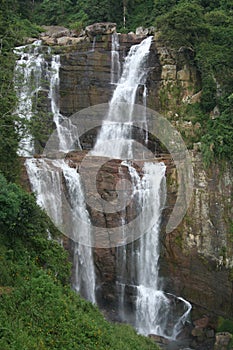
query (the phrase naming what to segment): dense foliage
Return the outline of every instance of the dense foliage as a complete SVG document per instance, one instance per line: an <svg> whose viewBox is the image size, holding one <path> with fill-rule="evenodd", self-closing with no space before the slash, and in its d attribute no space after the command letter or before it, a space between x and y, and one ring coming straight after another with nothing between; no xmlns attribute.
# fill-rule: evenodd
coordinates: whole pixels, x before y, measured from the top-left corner
<svg viewBox="0 0 233 350"><path fill-rule="evenodd" d="M23 40L23 37L37 33L38 33L38 28L34 25L32 25L28 19L19 17L19 4L17 0L11 0L7 1L1 0L0 3L0 82L0 155L0 169L9 180L15 180L19 172L19 167L17 154L18 144L20 137L23 133L23 122L19 128L18 117L14 114L16 107L17 100L14 88L14 74L15 58L12 51L14 46L21 44Z"/></svg>
<svg viewBox="0 0 233 350"><path fill-rule="evenodd" d="M37 205L33 196L26 193L15 184L8 183L4 177L0 174L0 308L0 349L9 350L20 349L29 350L34 349L42 350L49 349L72 350L79 349L87 350L96 349L107 350L136 349L141 350L158 349L149 339L135 335L135 331L129 326L112 325L105 320L96 307L83 300L69 288L69 277L71 268L67 254L58 242L59 233L45 214ZM52 239L48 240L48 231Z"/></svg>
<svg viewBox="0 0 233 350"><path fill-rule="evenodd" d="M197 66L201 74L202 82L202 92L201 101L198 107L199 111L196 115L196 120L201 124L202 132L198 141L202 141L202 151L207 165L217 157L219 160L226 159L233 163L233 70L233 63L232 59L233 51L233 3L229 1L211 1L197 0L192 2L184 1L176 1L176 4L167 9L167 11L157 18L157 25L162 34L162 38L171 46L179 50L182 47L187 47L192 49L195 54L193 63ZM220 115L216 117L210 117L210 113L217 105Z"/></svg>

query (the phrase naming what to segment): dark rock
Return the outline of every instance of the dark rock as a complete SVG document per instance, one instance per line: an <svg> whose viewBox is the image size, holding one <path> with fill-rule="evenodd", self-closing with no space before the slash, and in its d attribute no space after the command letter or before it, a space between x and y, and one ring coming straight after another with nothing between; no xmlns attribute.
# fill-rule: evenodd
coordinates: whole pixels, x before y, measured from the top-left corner
<svg viewBox="0 0 233 350"><path fill-rule="evenodd" d="M212 329L208 329L206 332L206 337L209 338L214 338L215 334L214 330Z"/></svg>
<svg viewBox="0 0 233 350"><path fill-rule="evenodd" d="M207 316L203 316L203 317L197 320L196 320L193 322L196 327L201 328L206 328L209 324L209 317Z"/></svg>
<svg viewBox="0 0 233 350"><path fill-rule="evenodd" d="M148 337L152 339L157 343L165 344L165 345L169 344L169 340L164 337L157 335L153 334L149 334Z"/></svg>
<svg viewBox="0 0 233 350"><path fill-rule="evenodd" d="M196 327L192 330L191 334L193 335L193 336L198 338L199 339L204 339L205 335L205 333L203 329L204 328Z"/></svg>

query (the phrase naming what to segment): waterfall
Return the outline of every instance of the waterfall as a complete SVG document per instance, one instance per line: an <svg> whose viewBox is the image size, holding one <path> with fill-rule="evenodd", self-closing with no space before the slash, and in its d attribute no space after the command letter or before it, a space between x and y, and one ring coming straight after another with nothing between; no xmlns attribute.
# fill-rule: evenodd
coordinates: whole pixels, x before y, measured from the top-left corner
<svg viewBox="0 0 233 350"><path fill-rule="evenodd" d="M56 126L58 141L57 139L58 144L55 146L57 150L64 152L69 152L67 151L73 150L77 147L81 150L81 146L79 140L79 135L78 130L76 125L72 124L71 120L60 113L59 100L59 89L60 83L59 72L61 63L60 62L60 55L53 55L51 62L50 85L49 95L48 96L51 102L51 109L53 116L53 120Z"/></svg>
<svg viewBox="0 0 233 350"><path fill-rule="evenodd" d="M134 107L138 91L143 87L142 102L146 109L147 89L146 85L147 71L147 59L152 41L152 37L145 38L140 44L132 46L125 60L121 77L117 77L120 75L118 34L114 34L112 38L112 53L111 82L116 85L105 120L99 133L92 155L124 159L119 167L126 167L132 184L131 198L135 205L133 208L140 217L139 224L134 229L138 231L137 240L127 245L126 215L122 217L122 236L125 241L125 245L116 248L116 282L119 295L119 314L123 320L133 324L138 332L146 335L152 333L164 336L170 339L175 339L179 333L190 312L191 306L185 299L163 292L159 280L159 240L161 213L166 199L165 176L166 168L164 164L145 160L140 173L133 167L134 153L132 134L132 128L134 120ZM44 208L56 225L74 241L74 264L75 270L73 288L90 301L95 303L95 276L92 246L92 233L91 224L87 225L82 223L91 223L85 202L85 197L80 176L76 169L69 167L65 160L37 159L29 158L25 163L33 191L36 195L38 204ZM26 68L18 62L18 71L24 76L25 84L30 82L31 76L37 76L38 83L34 91L24 92L19 97L18 113L26 119L26 115L20 112L21 104L26 104L28 99L28 119L32 114L32 98L41 88L42 76L46 77L53 121L56 126L56 150L64 152L80 147L77 127L61 114L59 103L59 85L60 55L52 55L50 62L46 63L43 55L37 52L38 43L31 55L36 57L27 56L26 60L37 61L31 65L37 68L37 71L25 62ZM132 290L133 307L129 313L126 309L128 288ZM27 155L31 155L34 151L32 147L32 138L29 137ZM146 124L146 111L141 118L142 126ZM24 55L24 50L19 49L20 55ZM16 84L16 88L20 90L20 84ZM109 141L113 146L109 148Z"/></svg>
<svg viewBox="0 0 233 350"><path fill-rule="evenodd" d="M148 37L142 41L139 45L132 46L125 61L122 74L120 79L118 82L112 98L110 102L109 112L102 126L92 153L93 155L102 156L107 156L113 158L124 158L133 159L133 154L131 142L124 142L124 140L131 140L131 134L132 118L137 89L140 84L144 84L146 79L147 71L145 67L146 59L149 53L152 37ZM106 141L115 140L114 147L110 148L106 148ZM124 104L122 109L122 103Z"/></svg>
<svg viewBox="0 0 233 350"><path fill-rule="evenodd" d="M132 197L136 202L139 213L141 208L140 224L135 228L140 232L138 241L133 243L129 246L125 245L117 248L116 285L118 293L119 314L122 320L133 324L139 333L146 335L155 334L171 339L176 339L191 310L191 305L183 299L168 295L160 289L159 280L159 238L161 214L166 198L166 189L165 174L166 168L164 164L144 161L143 175L139 174L129 161L123 161L122 165L127 166L133 188ZM108 113L99 134L92 155L124 159L133 159L134 155L131 141L131 133L133 122L133 113L137 90L139 85L143 85L143 104L145 108L147 95L146 80L147 73L146 60L150 49L152 37L148 37L139 44L132 46L124 64L122 75L117 84L111 100ZM131 288L136 298L134 309L134 316L125 310L127 287ZM146 123L146 111L142 117L142 125ZM123 238L125 222L122 215L122 224ZM114 58L115 52L115 43L112 47ZM108 146L111 139L113 147Z"/></svg>
<svg viewBox="0 0 233 350"><path fill-rule="evenodd" d="M15 70L15 88L18 100L17 110L15 112L22 120L27 121L27 125L33 117L34 113L37 109L39 91L45 91L50 102L50 107L57 132L57 142L56 149L64 152L75 149L76 147L81 148L77 126L73 125L68 117L67 118L60 113L59 100L59 87L60 81L59 77L60 63L60 55L51 55L50 48L42 46L42 41L37 41L30 45L21 46L14 49L14 52L19 58L16 63ZM20 156L29 157L35 153L34 140L29 128L26 127L25 135L22 138L18 152ZM46 56L50 56L50 59L46 60Z"/></svg>
<svg viewBox="0 0 233 350"><path fill-rule="evenodd" d="M76 170L68 166L64 161L60 160L36 159L31 158L26 160L25 164L30 181L32 190L36 195L38 204L44 209L58 227L70 237L74 240L74 258L75 274L73 286L83 296L94 303L95 301L95 275L92 255L91 240L92 238L91 231L87 229L83 222L90 222L90 218L85 206L85 202L80 177ZM41 46L41 41L36 41L34 44L18 47L14 49L15 54L19 56L15 69L15 87L18 99L18 106L16 112L22 120L29 122L33 117L37 107L38 92L43 90L47 95L49 101L54 123L56 127L55 142L53 146L56 150L66 152L75 148L81 149L77 127L71 123L71 121L60 113L59 100L59 87L60 83L59 72L61 63L59 55L51 55L50 48ZM23 137L18 152L21 156L27 157L31 157L35 152L33 137L28 130L25 137ZM69 212L65 211L64 200L64 191L68 194L70 203ZM76 243L80 241L85 242L85 245Z"/></svg>
<svg viewBox="0 0 233 350"><path fill-rule="evenodd" d="M120 46L119 41L119 36L115 31L112 35L112 40L111 59L111 84L115 84L118 83L120 77L120 73L121 67L119 57L119 50Z"/></svg>
<svg viewBox="0 0 233 350"><path fill-rule="evenodd" d="M144 166L144 176L141 181L130 169L131 177L135 183L135 190L141 192L139 196L139 202L142 206L146 215L142 217L140 230L143 232L153 217L153 226L140 238L139 243L137 265L137 280L136 319L135 325L138 332L146 335L151 334L157 334L174 340L181 330L186 320L192 306L188 302L181 298L179 300L183 300L181 311L173 310L172 302L177 299L170 298L160 289L158 272L159 270L159 239L161 212L165 203L166 196L165 173L166 168L163 164L151 163L147 162Z"/></svg>
<svg viewBox="0 0 233 350"><path fill-rule="evenodd" d="M97 36L94 36L92 44L92 50L90 51L94 52L95 51L96 37Z"/></svg>
<svg viewBox="0 0 233 350"><path fill-rule="evenodd" d="M47 64L45 61L44 55L41 49L41 41L37 40L33 45L28 45L22 46L15 48L14 52L19 58L16 63L15 70L14 78L15 88L18 100L18 104L17 109L15 112L20 118L28 123L32 117L34 108L37 103L38 96L38 92L42 89L42 82L46 75L47 71ZM34 146L33 137L27 129L23 134L19 147L18 154L25 157L34 155Z"/></svg>
<svg viewBox="0 0 233 350"><path fill-rule="evenodd" d="M63 160L59 160L37 159L31 158L26 160L25 164L32 188L37 197L37 203L47 212L50 217L63 232L67 232L67 235L73 239L74 243L74 261L75 273L73 286L76 291L80 292L82 296L94 303L95 301L95 276L92 252L92 234L91 229L87 229L87 225L82 223L91 222L85 204L85 199L80 178L80 176L74 168L70 168L68 164ZM68 195L70 207L67 213L65 201ZM80 241L87 243L85 244L79 244Z"/></svg>

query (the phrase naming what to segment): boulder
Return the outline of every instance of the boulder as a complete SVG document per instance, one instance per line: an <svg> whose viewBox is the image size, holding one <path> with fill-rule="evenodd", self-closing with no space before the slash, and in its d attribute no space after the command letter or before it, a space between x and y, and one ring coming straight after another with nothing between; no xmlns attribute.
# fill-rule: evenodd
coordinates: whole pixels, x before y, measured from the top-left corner
<svg viewBox="0 0 233 350"><path fill-rule="evenodd" d="M56 45L57 41L56 39L48 36L44 36L41 38L43 42L43 44L50 46L53 45Z"/></svg>
<svg viewBox="0 0 233 350"><path fill-rule="evenodd" d="M203 340L205 336L203 328L199 327L195 327L195 329L194 327L191 333L193 337L197 337L199 339Z"/></svg>
<svg viewBox="0 0 233 350"><path fill-rule="evenodd" d="M86 35L90 36L88 37L93 37L97 35L107 35L111 34L116 31L116 23L107 22L104 22L100 23L95 23L86 27L85 29Z"/></svg>
<svg viewBox="0 0 233 350"><path fill-rule="evenodd" d="M228 348L228 346L232 337L232 335L230 333L226 332L221 332L216 334L216 340L214 346L214 350L227 350Z"/></svg>
<svg viewBox="0 0 233 350"><path fill-rule="evenodd" d="M54 38L58 38L66 36L70 36L70 30L64 27L60 26L42 26L42 28L46 31L40 35L42 36L40 37L46 36Z"/></svg>
<svg viewBox="0 0 233 350"><path fill-rule="evenodd" d="M149 32L148 28L141 27L137 27L139 28L136 28L136 35L141 36L146 36L150 33Z"/></svg>
<svg viewBox="0 0 233 350"><path fill-rule="evenodd" d="M206 328L209 324L209 317L204 315L203 317L194 321L194 325L197 327L202 328Z"/></svg>
<svg viewBox="0 0 233 350"><path fill-rule="evenodd" d="M219 117L220 115L220 111L218 106L215 106L213 110L212 112L211 110L210 117L210 118L214 120L215 119Z"/></svg>
<svg viewBox="0 0 233 350"><path fill-rule="evenodd" d="M176 65L170 65L166 64L168 65L163 65L162 70L161 78L164 80L175 80L176 78Z"/></svg>
<svg viewBox="0 0 233 350"><path fill-rule="evenodd" d="M34 38L31 37L27 38L26 37L25 43L27 44L31 44L38 40L38 38Z"/></svg>
<svg viewBox="0 0 233 350"><path fill-rule="evenodd" d="M71 44L74 45L78 44L87 39L87 37L85 36L81 36L83 37L77 37L79 38L74 37L70 37L69 39Z"/></svg>
<svg viewBox="0 0 233 350"><path fill-rule="evenodd" d="M62 46L71 44L72 43L71 41L71 37L67 36L63 36L65 37L61 37L57 39L57 44Z"/></svg>
<svg viewBox="0 0 233 350"><path fill-rule="evenodd" d="M156 30L154 26L150 26L148 29L148 35L155 35Z"/></svg>
<svg viewBox="0 0 233 350"><path fill-rule="evenodd" d="M186 67L184 67L184 69L178 71L177 74L177 79L181 81L190 81L190 70Z"/></svg>
<svg viewBox="0 0 233 350"><path fill-rule="evenodd" d="M190 97L189 103L192 104L200 102L202 93L202 90L198 92Z"/></svg>

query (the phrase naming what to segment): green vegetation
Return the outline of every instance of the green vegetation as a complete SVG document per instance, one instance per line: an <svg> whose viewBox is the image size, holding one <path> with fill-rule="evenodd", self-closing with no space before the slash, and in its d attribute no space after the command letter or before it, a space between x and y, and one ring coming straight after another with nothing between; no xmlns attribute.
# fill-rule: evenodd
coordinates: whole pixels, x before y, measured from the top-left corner
<svg viewBox="0 0 233 350"><path fill-rule="evenodd" d="M0 72L0 155L0 171L10 180L16 180L19 173L19 167L18 158L16 152L18 148L18 142L23 133L23 125L21 121L21 127L17 124L18 118L14 113L17 101L14 86L13 75L15 63L15 58L12 51L14 46L22 44L23 38L29 35L38 34L38 27L31 24L29 20L25 18L21 18L18 12L19 10L19 3L15 0L11 0L7 1L1 0L0 4Z"/></svg>
<svg viewBox="0 0 233 350"><path fill-rule="evenodd" d="M232 116L233 108L233 88L233 64L232 59L233 49L233 22L232 18L233 4L227 1L184 1L166 2L167 7L160 7L161 14L156 21L162 37L165 42L178 50L182 47L189 47L194 53L193 64L197 66L201 74L202 82L202 91L201 102L196 108L198 110L196 121L200 123L202 132L197 141L201 141L204 158L207 165L214 161L214 159L223 160L227 160L233 163L233 120ZM219 117L211 118L210 113L217 105L220 112Z"/></svg>
<svg viewBox="0 0 233 350"><path fill-rule="evenodd" d="M0 349L8 350L21 349L27 350L36 349L41 350L49 349L72 350L76 349L85 350L98 349L103 350L112 349L119 350L123 349L127 350L134 349L140 350L159 349L148 339L137 335L131 326L111 324L106 321L95 306L80 298L69 286L70 272L71 268L67 254L58 242L60 234L43 211L38 207L33 196L26 193L15 184L8 183L4 177L0 174L0 308ZM53 239L48 239L48 231Z"/></svg>
<svg viewBox="0 0 233 350"><path fill-rule="evenodd" d="M222 318L224 317L219 317L218 322L217 332L228 332L232 334L232 337L230 343L228 347L228 349L232 349L233 343L233 320L227 319Z"/></svg>

